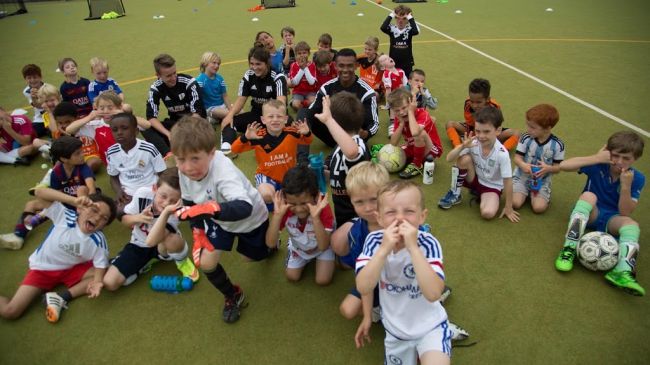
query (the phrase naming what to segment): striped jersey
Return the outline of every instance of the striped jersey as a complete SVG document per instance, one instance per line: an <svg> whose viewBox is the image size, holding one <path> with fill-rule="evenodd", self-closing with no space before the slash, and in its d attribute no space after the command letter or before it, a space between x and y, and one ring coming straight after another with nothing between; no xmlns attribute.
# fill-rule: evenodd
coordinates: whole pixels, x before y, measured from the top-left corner
<svg viewBox="0 0 650 365"><path fill-rule="evenodd" d="M198 83L192 76L184 74L178 74L176 84L171 88L166 85L162 80L158 79L150 86L146 109L146 119L159 118L159 105L161 100L168 110L169 118L173 121L177 121L184 115L196 113L204 117L206 116L202 100L200 96Z"/></svg>
<svg viewBox="0 0 650 365"><path fill-rule="evenodd" d="M516 154L521 156L526 164L538 165L541 161L548 165L558 164L564 160L565 147L563 141L553 134L544 142L540 142L527 133L525 133L520 136L516 151ZM514 171L514 176L522 176L523 172L517 166ZM550 178L552 174L548 174L542 179Z"/></svg>
<svg viewBox="0 0 650 365"><path fill-rule="evenodd" d="M284 74L276 72L272 70L263 77L259 77L251 70L247 70L244 74L239 84L238 93L239 96L251 97L251 112L257 115L262 115L262 106L267 100L276 99L281 96L286 96L288 92L286 79Z"/></svg>

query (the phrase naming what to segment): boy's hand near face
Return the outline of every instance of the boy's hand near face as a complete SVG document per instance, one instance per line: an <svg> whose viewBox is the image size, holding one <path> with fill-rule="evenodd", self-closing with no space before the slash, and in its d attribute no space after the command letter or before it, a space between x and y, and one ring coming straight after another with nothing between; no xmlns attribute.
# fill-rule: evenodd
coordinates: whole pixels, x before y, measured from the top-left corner
<svg viewBox="0 0 650 365"><path fill-rule="evenodd" d="M327 124L333 120L330 109L330 100L329 95L325 95L323 98L322 103L322 112L317 114L315 114L315 116L318 120L324 124Z"/></svg>
<svg viewBox="0 0 650 365"><path fill-rule="evenodd" d="M279 215L277 216L283 217L286 213L289 208L289 206L286 202L283 195L282 191L278 190L279 191L276 191L273 197L274 209L274 215Z"/></svg>
<svg viewBox="0 0 650 365"><path fill-rule="evenodd" d="M257 140L262 138L262 137L258 135L259 131L263 129L263 127L261 123L257 122L252 122L254 123L249 124L247 128L245 133L245 137L249 140Z"/></svg>
<svg viewBox="0 0 650 365"><path fill-rule="evenodd" d="M610 151L606 149L606 146L604 146L594 155L597 161L597 163L603 163L612 164Z"/></svg>
<svg viewBox="0 0 650 365"><path fill-rule="evenodd" d="M379 251L382 251L386 255L393 251L396 245L402 238L399 231L398 220L394 220L389 226L385 228L383 238L380 246Z"/></svg>
<svg viewBox="0 0 650 365"><path fill-rule="evenodd" d="M328 204L327 195L327 193L323 195L319 195L315 204L307 203L310 212L310 216L314 219L319 219L322 211Z"/></svg>
<svg viewBox="0 0 650 365"><path fill-rule="evenodd" d="M405 247L410 250L414 249L418 249L417 239L418 235L418 227L414 227L412 224L407 221L403 221L398 227L400 236L402 237Z"/></svg>
<svg viewBox="0 0 650 365"><path fill-rule="evenodd" d="M293 127L302 135L306 135L310 133L309 125L308 124L305 118L302 120L297 120L292 123Z"/></svg>

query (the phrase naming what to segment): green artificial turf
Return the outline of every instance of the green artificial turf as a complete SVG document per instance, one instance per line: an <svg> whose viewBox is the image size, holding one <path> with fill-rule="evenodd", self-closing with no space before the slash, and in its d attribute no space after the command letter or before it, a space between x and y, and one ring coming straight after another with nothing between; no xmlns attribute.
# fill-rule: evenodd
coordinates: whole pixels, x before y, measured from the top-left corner
<svg viewBox="0 0 650 365"><path fill-rule="evenodd" d="M173 295L154 292L147 287L151 274L177 274L172 264L160 264L133 285L115 293L104 292L97 300L76 299L57 325L48 324L37 302L17 321L0 320L0 364L72 363L251 364L373 364L383 362L383 329L373 325L371 344L362 350L354 349L353 336L359 321L346 321L338 314L338 305L355 281L351 272L336 271L333 283L324 289L314 284L313 266L307 269L301 282L291 285L283 277L284 247L280 254L263 263L246 263L235 254L225 254L222 263L235 282L242 284L250 303L239 322L229 326L220 320L223 297L203 278L192 292ZM424 187L432 232L443 244L447 282L454 290L446 306L451 319L468 330L477 346L453 349L454 364L645 364L650 358L647 336L650 332L650 305L647 298L632 297L607 285L601 275L577 266L571 273L558 273L552 265L563 240L567 217L584 184L584 177L570 172L554 176L552 204L544 215L534 215L526 205L518 225L502 219L488 222L481 220L477 207L466 202L445 212L435 206L449 186L449 163L438 160L433 185ZM127 16L114 20L82 21L88 15L86 1L27 3L28 14L0 19L0 105L7 109L26 106L20 69L27 62L42 66L45 81L59 86L63 75L54 72L59 58L72 57L78 61L81 75L92 79L87 60L96 55L109 60L111 76L122 85L128 103L142 116L148 88L153 79L152 58L165 51L176 57L178 69L196 76L200 55L207 50L219 51L223 61L220 72L227 81L232 101L246 66L246 55L257 30L268 30L280 44L279 29L288 24L297 30L296 40L306 40L314 48L321 32L332 33L335 48L351 47L359 51L368 35L380 37L380 51L388 51L388 38L377 29L389 11L369 1L359 1L354 7L344 0L299 0L296 8L247 12L257 1L217 0L125 0ZM416 20L539 78L646 131L650 130L646 107L649 83L650 28L646 25L650 6L646 1L595 1L451 0L445 4L430 2L411 5ZM414 42L415 65L426 70L428 86L439 100L439 109L433 112L446 152L451 149L444 130L445 121L460 119L469 81L477 76L490 79L493 97L503 106L507 127L525 129L524 111L543 101L557 105L562 119L553 131L566 142L566 157L596 153L612 132L626 128L591 109L423 27ZM29 168L0 166L1 231L9 232L28 197L26 190L42 177L40 156ZM33 231L22 251L0 251L0 295L12 296L27 269L27 258L45 236L46 225ZM650 289L648 242L649 205L644 195L633 216L641 225L638 281ZM116 222L105 230L113 256L129 239L129 230ZM235 162L250 177L255 168L252 154L240 156ZM382 127L371 143L385 143L386 112L381 113ZM647 176L650 172L647 155L635 164ZM97 178L104 191L110 191L105 172ZM317 140L311 150L325 150ZM166 19L151 19L162 14Z"/></svg>

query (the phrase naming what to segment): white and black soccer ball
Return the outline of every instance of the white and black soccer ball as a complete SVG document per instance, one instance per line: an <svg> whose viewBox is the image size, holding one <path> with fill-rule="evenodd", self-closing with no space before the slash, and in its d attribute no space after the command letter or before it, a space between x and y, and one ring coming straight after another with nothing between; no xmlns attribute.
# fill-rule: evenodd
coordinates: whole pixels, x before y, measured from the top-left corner
<svg viewBox="0 0 650 365"><path fill-rule="evenodd" d="M619 253L619 246L617 240L612 236L604 232L593 231L583 235L577 247L577 255L580 262L584 267L594 271L606 271L611 269L617 264Z"/></svg>
<svg viewBox="0 0 650 365"><path fill-rule="evenodd" d="M402 148L391 144L386 144L381 148L377 154L377 162L382 165L391 173L397 172L403 169L406 163L406 155Z"/></svg>

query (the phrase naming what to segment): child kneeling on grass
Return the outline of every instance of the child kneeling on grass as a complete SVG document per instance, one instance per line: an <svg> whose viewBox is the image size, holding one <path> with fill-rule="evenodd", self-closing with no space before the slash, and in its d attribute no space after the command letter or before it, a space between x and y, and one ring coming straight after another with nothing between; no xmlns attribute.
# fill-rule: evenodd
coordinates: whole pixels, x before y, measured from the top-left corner
<svg viewBox="0 0 650 365"><path fill-rule="evenodd" d="M451 334L446 312L440 302L440 298L445 288L445 276L442 262L443 258L440 243L430 233L419 231L417 227L425 223L427 211L422 190L417 185L407 181L393 180L378 191L378 222L384 229L370 233L365 241L363 251L356 261L356 284L361 296L371 294L378 283L382 322L386 331L385 344L385 357L389 362L410 365L415 365L419 361L422 365L435 364L449 364L451 353ZM360 344L369 339L368 328L356 332L355 340Z"/></svg>
<svg viewBox="0 0 650 365"><path fill-rule="evenodd" d="M576 247L586 228L619 236L619 256L617 265L604 276L607 281L631 294L639 296L645 295L645 290L636 280L636 260L639 250L640 224L630 217L637 205L645 182L645 176L639 171L633 168L632 164L642 156L644 145L643 139L636 133L629 131L620 131L610 136L606 145L594 155L568 159L560 163L560 170L565 171L577 171L587 176L587 182L570 216L568 228L564 245L555 262L556 270L566 272L572 269L576 253Z"/></svg>
<svg viewBox="0 0 650 365"><path fill-rule="evenodd" d="M11 299L0 295L0 316L7 319L17 319L31 303L45 291L46 315L48 321L54 323L59 320L61 309L66 308L69 301L86 293L92 298L99 296L103 286L102 278L109 264L108 257L109 253L106 239L101 230L113 221L116 215L116 209L113 200L100 194L78 197L74 197L50 188L40 188L36 190L36 197L49 202L46 215L53 221L53 226L44 241L29 258L29 269L19 288ZM67 289L59 293L50 291L60 284L65 284ZM63 204L75 206L76 210L67 207Z"/></svg>
<svg viewBox="0 0 650 365"><path fill-rule="evenodd" d="M188 247L178 228L179 222L174 213L181 205L178 169L175 167L167 169L161 173L156 184L150 187L141 187L135 192L131 201L124 209L124 214L120 219L123 224L132 228L131 240L122 250L112 262L103 280L106 289L113 291L130 284L137 279L138 274L149 270L150 264L159 259L169 261L174 260L181 273L195 282L199 279L199 273L192 262L188 257Z"/></svg>
<svg viewBox="0 0 650 365"><path fill-rule="evenodd" d="M266 235L266 243L269 248L275 248L277 244L280 230L286 228L289 235L288 248L285 273L288 280L293 281L300 280L304 267L312 260L316 258L316 276L315 280L318 285L328 285L331 281L334 271L334 254L330 246L330 236L334 228L334 217L327 198L327 194L321 196L316 176L310 168L302 166L293 168L286 172L282 185L282 190L275 193L274 200L274 213L269 225Z"/></svg>

